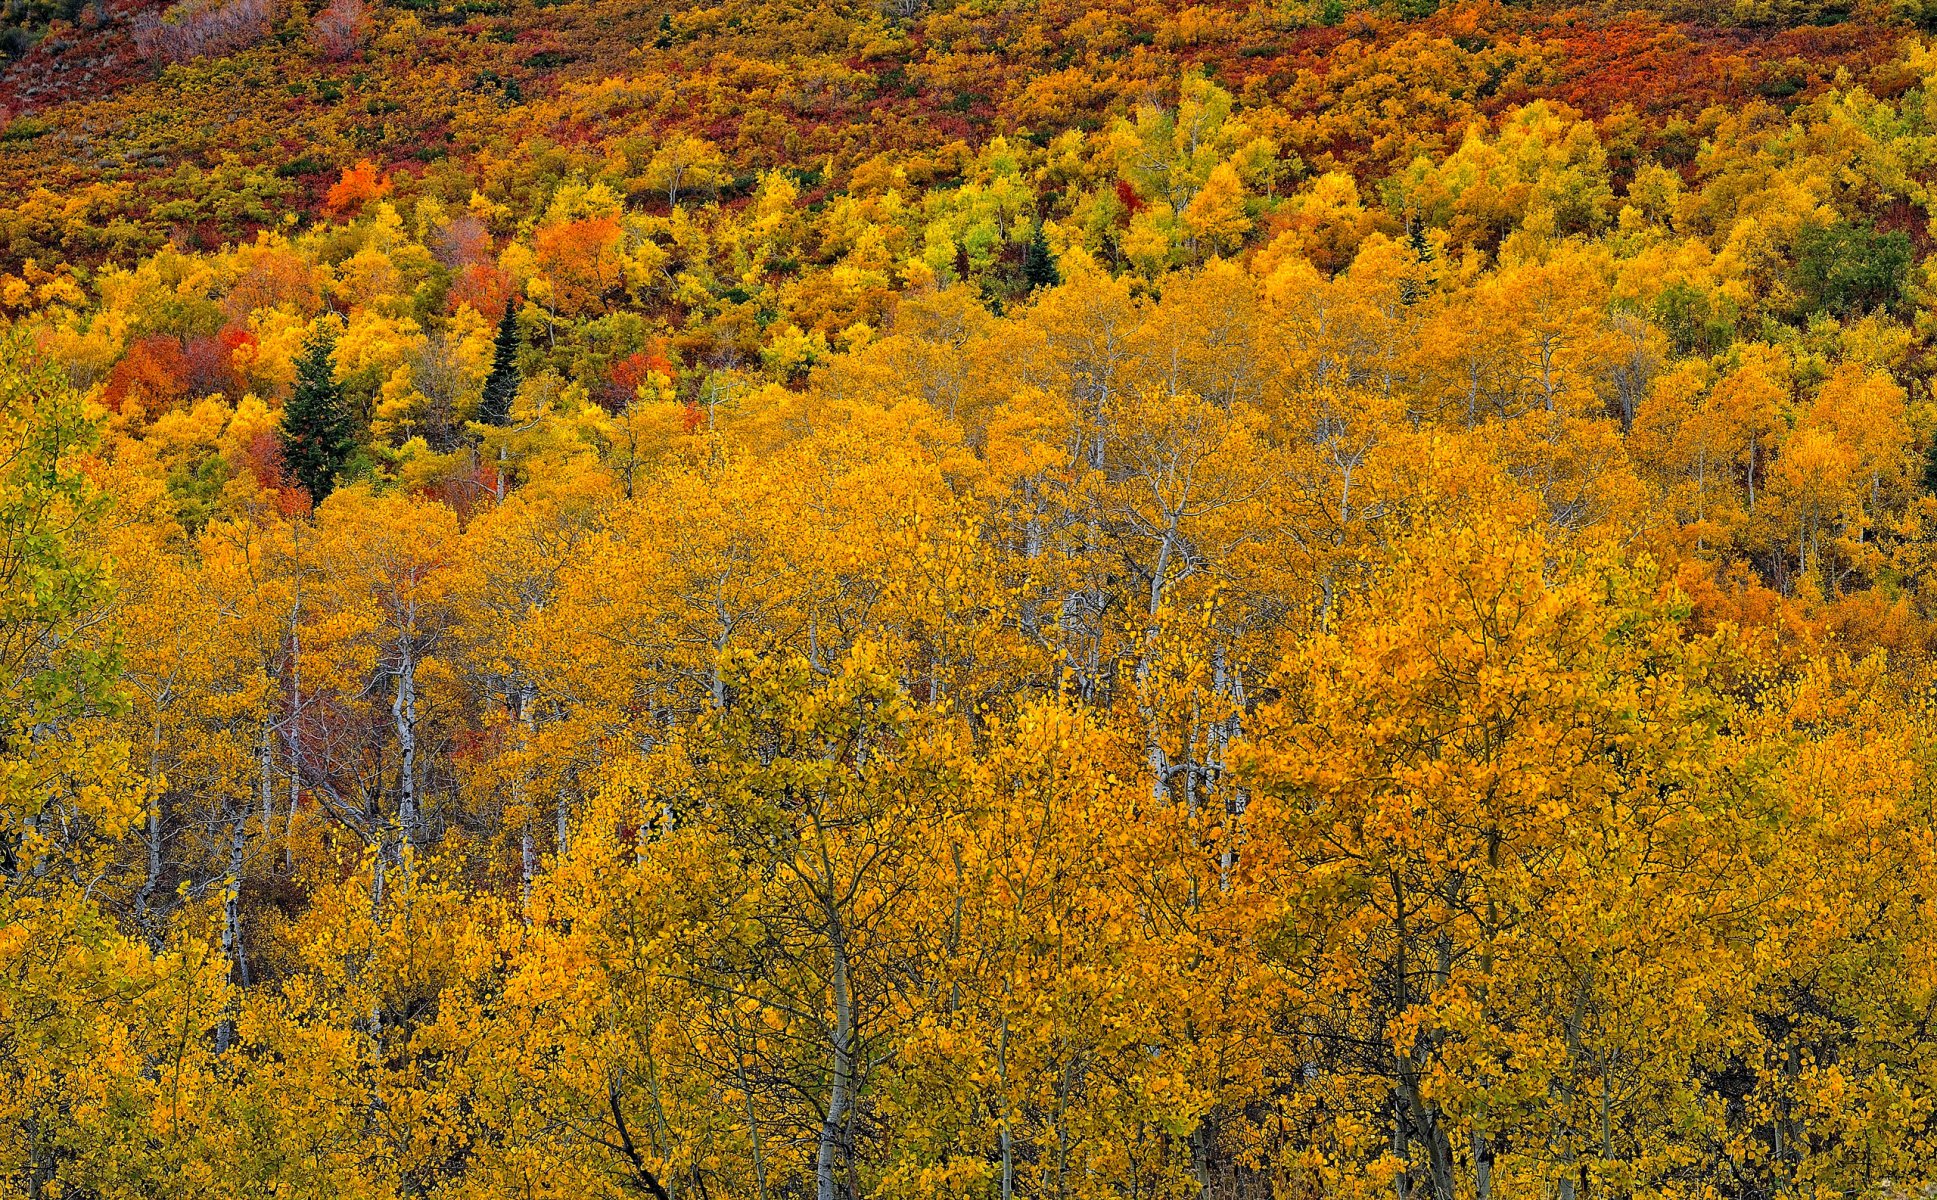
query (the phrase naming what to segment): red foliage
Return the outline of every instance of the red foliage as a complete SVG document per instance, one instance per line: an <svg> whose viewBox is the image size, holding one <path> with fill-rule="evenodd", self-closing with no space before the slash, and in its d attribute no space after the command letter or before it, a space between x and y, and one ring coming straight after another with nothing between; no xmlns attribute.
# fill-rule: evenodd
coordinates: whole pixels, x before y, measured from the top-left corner
<svg viewBox="0 0 1937 1200"><path fill-rule="evenodd" d="M241 452L240 460L230 465L251 475L258 486L266 490L283 490L286 486L284 461L280 439L273 430L265 430L252 437Z"/></svg>
<svg viewBox="0 0 1937 1200"><path fill-rule="evenodd" d="M233 358L234 352L244 346L253 347L257 342L255 335L249 330L231 325L217 335L217 339L226 354Z"/></svg>
<svg viewBox="0 0 1937 1200"><path fill-rule="evenodd" d="M244 330L230 328L217 335L180 338L163 335L148 336L135 342L108 376L102 398L105 404L118 411L157 411L180 401L215 395L233 397L242 390L232 361L235 349L254 342L253 335Z"/></svg>
<svg viewBox="0 0 1937 1200"><path fill-rule="evenodd" d="M235 397L241 390L233 365L233 353L237 346L253 340L253 336L242 330L226 330L218 335L192 337L182 342L182 356L186 366L185 397L192 400L212 395Z"/></svg>
<svg viewBox="0 0 1937 1200"><path fill-rule="evenodd" d="M1116 195L1119 200L1131 214L1138 213L1146 204L1127 180L1117 180L1115 187Z"/></svg>
<svg viewBox="0 0 1937 1200"><path fill-rule="evenodd" d="M458 273L447 294L447 308L454 313L461 305L468 304L481 314L494 315L501 313L512 292L511 280L503 271L489 261L477 261L463 267Z"/></svg>
<svg viewBox="0 0 1937 1200"><path fill-rule="evenodd" d="M567 312L582 312L591 309L618 281L617 249L622 238L619 221L609 214L542 227L534 233L533 244L538 261L551 278L558 307Z"/></svg>
<svg viewBox="0 0 1937 1200"><path fill-rule="evenodd" d="M109 375L102 397L104 404L117 411L161 409L186 394L189 365L179 340L165 336L151 336L135 342Z"/></svg>
<svg viewBox="0 0 1937 1200"><path fill-rule="evenodd" d="M456 270L487 261L491 251L491 238L484 224L475 217L464 215L453 219L441 228L433 242L433 251L444 266Z"/></svg>
<svg viewBox="0 0 1937 1200"><path fill-rule="evenodd" d="M648 383L652 375L658 374L669 379L675 375L674 367L661 348L656 346L649 351L632 353L612 364L607 372L605 381L598 390L597 399L606 410L615 414L627 408L637 396L639 388Z"/></svg>
<svg viewBox="0 0 1937 1200"><path fill-rule="evenodd" d="M242 321L256 310L288 305L305 314L315 313L319 303L318 290L310 267L296 254L287 250L254 248L248 252L247 264L224 300L224 307L231 320Z"/></svg>
<svg viewBox="0 0 1937 1200"><path fill-rule="evenodd" d="M278 512L287 517L307 516L313 508L313 501L306 489L298 486L279 488L276 494Z"/></svg>

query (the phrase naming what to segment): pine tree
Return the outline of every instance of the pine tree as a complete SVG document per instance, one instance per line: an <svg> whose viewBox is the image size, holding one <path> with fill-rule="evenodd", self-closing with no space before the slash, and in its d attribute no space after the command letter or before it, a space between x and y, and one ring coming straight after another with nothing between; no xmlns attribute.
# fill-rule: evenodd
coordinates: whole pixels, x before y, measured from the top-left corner
<svg viewBox="0 0 1937 1200"><path fill-rule="evenodd" d="M354 419L346 408L340 385L334 379L334 332L326 326L311 335L297 364L297 382L284 411L281 433L282 454L289 471L308 492L314 502L321 502L335 486L336 477L356 446Z"/></svg>
<svg viewBox="0 0 1937 1200"><path fill-rule="evenodd" d="M519 343L513 304L508 301L494 340L493 365L485 383L476 419L482 424L501 427L508 423L512 404L521 383L520 373L516 362Z"/></svg>
<svg viewBox="0 0 1937 1200"><path fill-rule="evenodd" d="M1025 282L1031 290L1047 286L1055 286L1061 283L1061 277L1042 226L1038 224L1031 239L1025 247L1024 268Z"/></svg>
<svg viewBox="0 0 1937 1200"><path fill-rule="evenodd" d="M1414 255L1420 271L1420 277L1408 275L1399 282L1402 302L1409 305L1415 303L1423 292L1425 283L1432 277L1432 270L1430 265L1434 258L1434 250L1425 233L1426 227L1424 221L1409 214L1406 221L1406 240L1408 247Z"/></svg>
<svg viewBox="0 0 1937 1200"><path fill-rule="evenodd" d="M1423 218L1408 217L1406 226L1407 234L1407 244L1420 263L1428 263L1434 260L1435 254L1431 243L1426 234L1426 225Z"/></svg>

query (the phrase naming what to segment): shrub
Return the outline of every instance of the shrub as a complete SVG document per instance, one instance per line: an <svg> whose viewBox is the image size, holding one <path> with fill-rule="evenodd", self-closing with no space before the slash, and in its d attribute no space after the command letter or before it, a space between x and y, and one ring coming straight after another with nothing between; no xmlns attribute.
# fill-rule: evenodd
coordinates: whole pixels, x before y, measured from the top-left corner
<svg viewBox="0 0 1937 1200"><path fill-rule="evenodd" d="M147 14L137 20L133 34L138 54L158 64L181 63L204 57L221 57L248 48L268 36L274 23L275 9L273 0L184 0L159 15Z"/></svg>
<svg viewBox="0 0 1937 1200"><path fill-rule="evenodd" d="M369 19L364 0L331 0L326 8L318 14L311 26L310 37L311 44L321 56L332 61L342 61L352 57L359 51L368 35Z"/></svg>
<svg viewBox="0 0 1937 1200"><path fill-rule="evenodd" d="M1900 232L1880 232L1867 225L1839 222L1825 226L1804 227L1796 239L1792 285L1801 303L1803 316L1825 311L1841 318L1899 306L1914 254L1908 237Z"/></svg>

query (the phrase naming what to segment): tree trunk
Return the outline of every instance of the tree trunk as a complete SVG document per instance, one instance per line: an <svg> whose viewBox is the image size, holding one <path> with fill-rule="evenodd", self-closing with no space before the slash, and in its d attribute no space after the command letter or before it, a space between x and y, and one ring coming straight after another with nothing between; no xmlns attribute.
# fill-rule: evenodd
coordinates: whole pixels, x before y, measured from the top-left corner
<svg viewBox="0 0 1937 1200"><path fill-rule="evenodd" d="M528 914L535 874L535 846L532 822L527 814L521 838L521 910Z"/></svg>
<svg viewBox="0 0 1937 1200"><path fill-rule="evenodd" d="M262 726L259 755L261 822L262 835L266 841L271 835L274 815L273 766L273 722L265 720Z"/></svg>
<svg viewBox="0 0 1937 1200"><path fill-rule="evenodd" d="M1427 1171L1432 1200L1455 1200L1454 1175L1450 1142L1436 1107L1426 1102L1419 1092L1416 1083L1409 1079L1401 1083L1399 1090L1402 1108L1402 1120L1409 1125L1412 1136L1427 1152Z"/></svg>
<svg viewBox="0 0 1937 1200"><path fill-rule="evenodd" d="M283 835L283 857L285 871L293 869L293 833L301 786L301 750L299 721L301 710L301 654L300 631L301 597L301 566L298 560L295 571L295 588L289 620L290 658L290 706L285 728L289 777L289 800ZM294 533L296 549L300 555L300 523Z"/></svg>
<svg viewBox="0 0 1937 1200"><path fill-rule="evenodd" d="M239 986L246 982L246 970L242 961L239 904L240 887L244 865L245 832L248 815L246 809L235 818L232 830L228 871L225 883L221 951L228 966L231 981ZM234 1030L232 1018L225 1017L218 1026L216 1034L217 1053L226 1053L232 1044Z"/></svg>
<svg viewBox="0 0 1937 1200"><path fill-rule="evenodd" d="M1008 1020L1005 1013L1000 1023L997 1051L998 1083L1002 1108L1000 1127L1000 1148L1002 1160L1000 1196L1002 1200L1013 1200L1014 1168L1010 1106L1008 1095L1006 1065L1008 1034Z"/></svg>
<svg viewBox="0 0 1937 1200"><path fill-rule="evenodd" d="M817 1200L838 1200L836 1189L836 1159L840 1152L853 1085L853 1013L844 943L837 926L833 939L834 959L833 995L835 1019L832 1053L833 1076L828 1104L819 1136L816 1163Z"/></svg>
<svg viewBox="0 0 1937 1200"><path fill-rule="evenodd" d="M522 754L515 782L514 809L522 808L524 821L521 839L521 911L528 913L536 866L535 846L532 813L526 797L528 768ZM532 707L533 691L531 685L522 685L517 694L517 718L519 725L519 749L526 752L531 742L533 723Z"/></svg>
<svg viewBox="0 0 1937 1200"><path fill-rule="evenodd" d="M151 908L152 897L158 885L161 871L161 796L157 793L149 806L146 823L147 862L145 878L136 898L136 921L148 934L150 942L159 950L160 946L159 932L149 928L153 919Z"/></svg>
<svg viewBox="0 0 1937 1200"><path fill-rule="evenodd" d="M754 1093L746 1074L744 1053L736 1046L736 1069L744 1098L751 1159L756 1185L757 1200L767 1200L766 1172L762 1142L754 1101Z"/></svg>
<svg viewBox="0 0 1937 1200"><path fill-rule="evenodd" d="M406 647L397 678L397 689L392 708L401 761L400 767L398 820L401 840L400 852L413 848L417 814L416 779L416 726L415 657L414 649Z"/></svg>

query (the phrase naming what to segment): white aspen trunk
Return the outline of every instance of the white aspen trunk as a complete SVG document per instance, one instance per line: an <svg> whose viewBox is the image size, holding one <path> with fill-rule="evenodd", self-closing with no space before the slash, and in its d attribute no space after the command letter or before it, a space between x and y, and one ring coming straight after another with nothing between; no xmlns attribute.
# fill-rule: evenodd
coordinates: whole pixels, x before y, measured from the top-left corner
<svg viewBox="0 0 1937 1200"><path fill-rule="evenodd" d="M1160 742L1154 711L1150 717L1146 750L1148 763L1151 774L1151 796L1154 803L1163 804L1168 798L1167 784L1168 758Z"/></svg>
<svg viewBox="0 0 1937 1200"><path fill-rule="evenodd" d="M274 766L273 743L274 722L266 720L262 726L259 752L261 829L265 841L272 836L274 813Z"/></svg>
<svg viewBox="0 0 1937 1200"><path fill-rule="evenodd" d="M1147 607L1148 619L1142 656L1138 666L1137 679L1140 686L1148 684L1151 662L1158 633L1157 619L1161 608L1163 583L1171 550L1171 535L1168 529L1161 540L1148 594ZM1162 803L1168 795L1166 776L1169 764L1162 746L1157 712L1152 706L1148 711L1147 745L1146 750L1148 762L1152 773L1151 790L1153 802Z"/></svg>
<svg viewBox="0 0 1937 1200"><path fill-rule="evenodd" d="M527 815L522 833L521 842L521 910L528 914L535 873L535 849L534 836L531 819Z"/></svg>
<svg viewBox="0 0 1937 1200"><path fill-rule="evenodd" d="M137 924L146 929L151 919L150 905L159 881L161 869L161 831L160 812L161 796L157 794L148 807L146 822L146 839L147 861L144 882L138 893L136 904ZM149 940L159 946L159 937L151 931Z"/></svg>
<svg viewBox="0 0 1937 1200"><path fill-rule="evenodd" d="M1171 554L1174 531L1174 519L1172 529L1168 529L1160 541L1158 556L1154 567L1148 595L1148 614L1154 627L1155 621L1160 611L1165 579Z"/></svg>
<svg viewBox="0 0 1937 1200"><path fill-rule="evenodd" d="M1241 677L1229 671L1225 647L1219 645L1214 652L1214 695L1227 699L1231 707L1229 717L1213 723L1213 760L1210 766L1221 783L1229 744L1242 735L1243 695ZM1231 787L1224 798L1227 816L1219 865L1219 883L1221 892L1230 889L1235 868L1241 819L1246 807L1246 798L1242 787Z"/></svg>
<svg viewBox="0 0 1937 1200"><path fill-rule="evenodd" d="M163 796L162 791L154 786L159 778L159 759L161 736L160 711L167 702L170 691L166 688L156 699L157 715L152 728L147 780L153 792L146 816L147 865L144 881L136 896L136 923L146 930L150 919L149 908L153 894L158 885L161 868L161 843L160 812ZM159 937L150 930L150 940L159 950Z"/></svg>
<svg viewBox="0 0 1937 1200"><path fill-rule="evenodd" d="M819 1135L816 1162L817 1200L837 1200L835 1165L840 1149L851 1097L853 1064L853 1016L844 944L837 928L834 939L834 965L833 996L835 1011L833 1058L833 1076L827 1108Z"/></svg>
<svg viewBox="0 0 1937 1200"><path fill-rule="evenodd" d="M752 1164L756 1182L757 1200L767 1200L766 1174L763 1150L751 1084L746 1075L744 1053L736 1055L736 1068L744 1099Z"/></svg>
<svg viewBox="0 0 1937 1200"><path fill-rule="evenodd" d="M224 889L223 923L220 937L221 951L228 966L231 981L239 986L245 982L246 973L241 956L241 935L239 909L239 896L244 864L245 832L248 815L246 810L237 816L232 828L229 862ZM233 1042L233 1021L225 1017L216 1029L217 1053L226 1053Z"/></svg>
<svg viewBox="0 0 1937 1200"><path fill-rule="evenodd" d="M532 690L531 685L523 685L518 692L519 749L521 753L521 760L515 782L514 807L523 808L524 821L521 842L521 911L528 913L536 866L536 860L532 812L526 803L527 771L523 752L529 748L533 733Z"/></svg>
<svg viewBox="0 0 1937 1200"><path fill-rule="evenodd" d="M1014 1169L1010 1109L1007 1088L1006 1063L1006 1049L1008 1038L1008 1021L1005 1013L1000 1022L997 1052L998 1086L1001 1091L1002 1114L1000 1128L1000 1147L1002 1159L1001 1188L1001 1200L1013 1200Z"/></svg>
<svg viewBox="0 0 1937 1200"><path fill-rule="evenodd" d="M371 888L371 918L374 923L380 919L384 898L388 852L387 840L383 828L378 826L376 852L372 865Z"/></svg>
<svg viewBox="0 0 1937 1200"><path fill-rule="evenodd" d="M285 871L293 870L293 832L301 791L301 745L300 738L301 682L300 615L301 610L300 573L299 567L295 597L290 614L290 668L291 678L290 707L285 729L288 750L289 794L283 836L283 858Z"/></svg>
<svg viewBox="0 0 1937 1200"><path fill-rule="evenodd" d="M293 869L293 832L300 794L300 775L297 769L297 764L292 761L291 765L289 794L283 832L283 856L285 870Z"/></svg>
<svg viewBox="0 0 1937 1200"><path fill-rule="evenodd" d="M412 849L417 816L416 791L416 718L415 669L416 665L414 649L406 646L402 663L397 675L397 689L392 708L396 734L401 757L398 818L400 830L400 852Z"/></svg>
<svg viewBox="0 0 1937 1200"><path fill-rule="evenodd" d="M1392 1152L1402 1167L1393 1177L1395 1200L1409 1200L1409 1187L1410 1167L1409 1156L1410 1146L1405 1124L1405 1114L1396 1094L1392 1099L1393 1120Z"/></svg>

